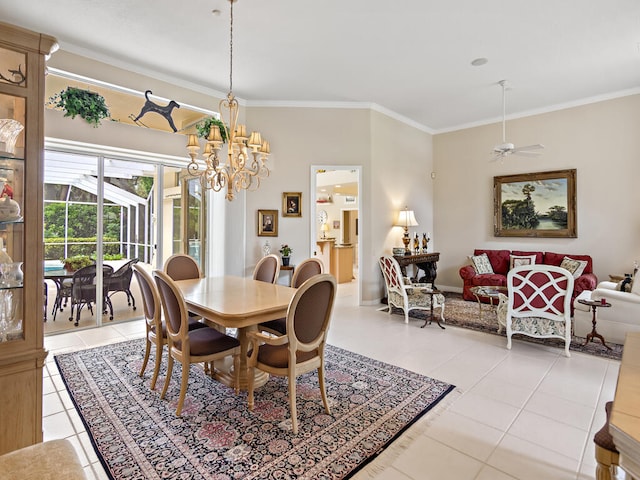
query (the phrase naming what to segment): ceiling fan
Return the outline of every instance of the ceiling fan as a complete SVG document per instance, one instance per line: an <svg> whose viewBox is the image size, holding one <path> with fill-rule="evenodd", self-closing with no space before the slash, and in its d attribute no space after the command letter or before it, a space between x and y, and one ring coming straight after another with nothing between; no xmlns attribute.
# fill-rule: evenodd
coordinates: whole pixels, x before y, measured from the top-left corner
<svg viewBox="0 0 640 480"><path fill-rule="evenodd" d="M538 156L542 153L533 151L545 148L542 144L537 144L521 147L517 147L512 143L506 142L506 91L508 84L507 80L502 80L497 83L502 87L502 96L503 100L502 103L503 109L502 132L502 144L496 145L493 150L494 158L493 156L492 162L510 155L526 156L533 157Z"/></svg>

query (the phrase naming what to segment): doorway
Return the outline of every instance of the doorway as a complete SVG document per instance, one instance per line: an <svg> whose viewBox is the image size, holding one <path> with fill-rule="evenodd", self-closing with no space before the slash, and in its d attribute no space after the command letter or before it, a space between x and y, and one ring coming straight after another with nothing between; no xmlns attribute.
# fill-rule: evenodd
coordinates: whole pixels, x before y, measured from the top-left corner
<svg viewBox="0 0 640 480"><path fill-rule="evenodd" d="M361 226L359 217L360 205L361 166L320 166L316 165L311 167L311 198L310 211L315 216L310 224L311 254L322 260L326 272L333 274L337 279L339 286L338 292L353 297L353 304L360 304L361 278L359 269L361 249L359 231Z"/></svg>

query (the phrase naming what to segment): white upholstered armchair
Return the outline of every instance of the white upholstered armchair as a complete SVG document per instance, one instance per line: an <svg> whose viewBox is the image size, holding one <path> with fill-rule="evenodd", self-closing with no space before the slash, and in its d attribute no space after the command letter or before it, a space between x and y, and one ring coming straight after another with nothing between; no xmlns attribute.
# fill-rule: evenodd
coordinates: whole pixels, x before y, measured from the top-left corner
<svg viewBox="0 0 640 480"><path fill-rule="evenodd" d="M430 311L432 307L431 303L433 298L433 308L440 308L440 319L444 322L444 312L445 300L444 295L427 293L431 287L427 284L421 283L413 284L403 277L401 269L397 261L391 255L385 255L380 258L379 263L384 277L390 314L393 306L403 310L405 318L405 323L408 323L410 310L423 310Z"/></svg>
<svg viewBox="0 0 640 480"><path fill-rule="evenodd" d="M511 348L511 338L513 334L522 334L533 337L548 338L559 338L565 340L565 356L570 357L569 348L571 341L571 313L570 309L574 278L568 270L555 266L534 264L517 267L509 271L507 278L508 294L506 298L502 296L497 311L500 328L506 327L507 340L507 349Z"/></svg>

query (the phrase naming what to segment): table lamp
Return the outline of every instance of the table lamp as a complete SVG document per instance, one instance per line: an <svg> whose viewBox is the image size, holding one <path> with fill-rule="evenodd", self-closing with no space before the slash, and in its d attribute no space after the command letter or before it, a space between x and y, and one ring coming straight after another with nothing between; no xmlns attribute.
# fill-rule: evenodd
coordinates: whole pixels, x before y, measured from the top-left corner
<svg viewBox="0 0 640 480"><path fill-rule="evenodd" d="M400 211L396 222L394 226L400 226L404 228L404 232L403 241L405 249L405 255L410 255L411 251L409 248L410 239L409 234L408 227L418 226L415 216L414 211L410 210L405 205L405 209Z"/></svg>
<svg viewBox="0 0 640 480"><path fill-rule="evenodd" d="M326 231L327 233L330 229L328 223L324 223L321 225L322 237L324 240L326 237Z"/></svg>

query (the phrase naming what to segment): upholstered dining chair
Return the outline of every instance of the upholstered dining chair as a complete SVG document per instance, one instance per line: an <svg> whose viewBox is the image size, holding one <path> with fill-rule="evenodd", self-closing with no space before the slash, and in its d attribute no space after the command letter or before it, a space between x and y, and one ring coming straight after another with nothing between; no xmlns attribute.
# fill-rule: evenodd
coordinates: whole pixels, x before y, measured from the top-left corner
<svg viewBox="0 0 640 480"><path fill-rule="evenodd" d="M69 321L73 321L75 311L75 321L74 325L78 326L82 309L86 306L93 315L93 310L92 306L96 301L96 294L97 288L95 281L97 266L94 264L82 268L78 270L73 274L71 286L71 311ZM103 302L103 310L106 314L107 308L110 314L110 320L113 320L113 308L108 296L108 279L113 273L113 268L107 265L103 265L103 290L102 294Z"/></svg>
<svg viewBox="0 0 640 480"><path fill-rule="evenodd" d="M174 254L167 259L164 265L164 271L172 280L176 281L188 279L201 278L201 271L196 261L190 256L183 254Z"/></svg>
<svg viewBox="0 0 640 480"><path fill-rule="evenodd" d="M256 331L248 332L248 338L251 344L249 348L251 354L248 361L248 409L254 410L254 369L258 369L273 375L289 377L289 399L293 434L297 434L298 430L296 403L296 377L317 369L321 396L326 413L331 414L326 394L324 374L324 348L334 303L337 283L335 277L329 274L320 274L312 277L300 286L290 301L286 321L286 335L275 337Z"/></svg>
<svg viewBox="0 0 640 480"><path fill-rule="evenodd" d="M253 279L274 284L277 282L280 268L280 261L278 256L274 254L270 254L260 259L253 271Z"/></svg>
<svg viewBox="0 0 640 480"><path fill-rule="evenodd" d="M516 267L510 270L507 276L507 298L503 299L497 310L499 323L506 328L507 342L507 348L511 350L513 334L523 334L531 337L544 338L556 338L563 339L565 344L565 356L570 357L569 349L571 341L571 299L574 283L574 277L568 270L556 266L535 264Z"/></svg>
<svg viewBox="0 0 640 480"><path fill-rule="evenodd" d="M391 315L393 306L402 310L407 324L409 320L409 312L413 310L422 310L431 312L432 308L440 308L440 318L444 323L445 297L441 293L429 294L430 288L427 284L421 283L410 283L409 280L404 278L399 264L391 255L383 255L379 260L380 267L384 278L387 296L388 308L389 315Z"/></svg>
<svg viewBox="0 0 640 480"><path fill-rule="evenodd" d="M292 277L291 286L294 288L299 288L305 281L314 276L323 273L324 269L322 261L317 258L313 257L304 260L297 265ZM259 324L258 329L276 335L284 335L286 332L286 318L281 318Z"/></svg>
<svg viewBox="0 0 640 480"><path fill-rule="evenodd" d="M150 273L145 270L142 266L134 264L132 268L138 282L142 296L144 316L146 325L146 340L145 355L139 376L143 378L149 359L152 345L155 345L155 364L150 389L154 391L162 360L163 346L168 344L166 326L162 317L162 308L160 296L155 283ZM189 330L193 330L199 328L208 328L205 324L193 319L189 319Z"/></svg>
<svg viewBox="0 0 640 480"><path fill-rule="evenodd" d="M235 377L234 381L236 394L238 393L240 364L239 357L241 349L239 340L226 335L211 327L189 330L188 316L184 297L171 278L164 272L155 269L153 276L159 291L164 313L168 342L168 359L167 374L162 392L161 399L165 397L172 375L174 359L182 364L182 375L180 393L176 411L177 416L181 415L187 390L190 365L194 363L205 363L211 365L211 377L214 373L213 362L233 355L233 361Z"/></svg>

